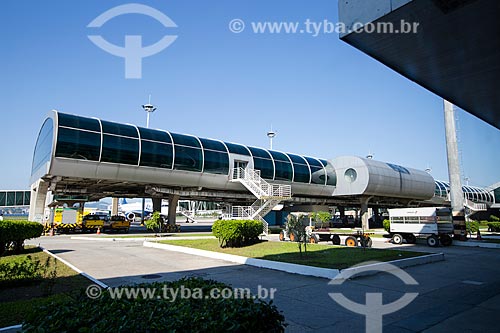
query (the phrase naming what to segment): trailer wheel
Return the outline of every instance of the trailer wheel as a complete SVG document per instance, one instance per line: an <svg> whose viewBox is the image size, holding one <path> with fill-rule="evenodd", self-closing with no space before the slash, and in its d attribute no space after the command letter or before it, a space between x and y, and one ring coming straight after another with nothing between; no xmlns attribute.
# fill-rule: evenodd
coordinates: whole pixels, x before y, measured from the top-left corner
<svg viewBox="0 0 500 333"><path fill-rule="evenodd" d="M402 244L403 240L403 239L402 235L398 234L394 234L392 238L392 242L397 245Z"/></svg>
<svg viewBox="0 0 500 333"><path fill-rule="evenodd" d="M356 247L358 246L358 242L356 238L352 236L348 236L345 241L345 245L349 247Z"/></svg>
<svg viewBox="0 0 500 333"><path fill-rule="evenodd" d="M283 230L281 230L279 236L279 240L281 241L285 241L286 237L285 238L285 234Z"/></svg>
<svg viewBox="0 0 500 333"><path fill-rule="evenodd" d="M445 234L444 234L440 236L440 241L443 246L448 246L452 245L452 239L449 235Z"/></svg>
<svg viewBox="0 0 500 333"><path fill-rule="evenodd" d="M339 236L335 234L331 236L331 238L333 245L339 245L341 244L341 240Z"/></svg>
<svg viewBox="0 0 500 333"><path fill-rule="evenodd" d="M437 247L439 243L439 241L437 237L438 236L432 235L427 238L427 242L428 246L433 247Z"/></svg>
<svg viewBox="0 0 500 333"><path fill-rule="evenodd" d="M309 239L309 243L313 244L317 244L319 242L319 238L318 235L313 233L313 235L312 233Z"/></svg>
<svg viewBox="0 0 500 333"><path fill-rule="evenodd" d="M291 242L297 242L298 240L298 238L295 232L291 232L289 236Z"/></svg>
<svg viewBox="0 0 500 333"><path fill-rule="evenodd" d="M405 239L408 244L415 244L416 242L416 236L412 234L408 234Z"/></svg>

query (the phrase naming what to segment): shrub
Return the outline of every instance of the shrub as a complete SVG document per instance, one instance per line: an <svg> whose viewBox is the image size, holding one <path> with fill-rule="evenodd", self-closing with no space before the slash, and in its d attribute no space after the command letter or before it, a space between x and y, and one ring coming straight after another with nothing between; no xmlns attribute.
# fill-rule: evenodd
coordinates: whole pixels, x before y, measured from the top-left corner
<svg viewBox="0 0 500 333"><path fill-rule="evenodd" d="M218 220L213 223L212 230L214 236L218 238L220 247L237 247L251 244L258 240L259 235L263 232L263 226L260 221L250 220Z"/></svg>
<svg viewBox="0 0 500 333"><path fill-rule="evenodd" d="M315 212L311 214L311 218L316 222L320 222L321 228L323 228L326 224L326 226L330 226L328 222L332 219L332 215L327 211L318 211L320 212Z"/></svg>
<svg viewBox="0 0 500 333"><path fill-rule="evenodd" d="M466 222L466 229L468 234L476 234L479 229L479 227L480 223L477 221L469 221L471 222Z"/></svg>
<svg viewBox="0 0 500 333"><path fill-rule="evenodd" d="M150 298L141 293L134 299L123 297L112 297L109 290L103 291L101 296L96 299L89 298L83 289L76 297L59 300L33 310L27 317L23 325L24 331L29 332L216 332L283 332L285 327L284 317L272 303L253 298L249 292L244 298L233 292L231 297L204 297L211 295L224 295L224 290L234 290L229 286L216 281L197 278L184 279L172 282L145 284L123 287L152 291L155 295ZM176 291L179 297L172 297ZM164 290L169 290L168 294L164 295ZM188 291L192 297L186 297Z"/></svg>
<svg viewBox="0 0 500 333"><path fill-rule="evenodd" d="M146 225L147 230L151 230L156 232L160 232L161 221L162 219L161 215L159 211L154 211L150 218L144 221L145 227Z"/></svg>
<svg viewBox="0 0 500 333"><path fill-rule="evenodd" d="M390 232L390 220L386 219L384 220L383 221L383 228L384 228L386 232Z"/></svg>
<svg viewBox="0 0 500 333"><path fill-rule="evenodd" d="M4 287L17 286L36 281L41 279L42 275L40 269L40 261L34 260L29 256L22 258L18 258L11 260L4 259L0 261L0 287Z"/></svg>
<svg viewBox="0 0 500 333"><path fill-rule="evenodd" d="M0 256L7 249L12 246L17 254L23 250L24 242L27 239L36 238L41 236L43 232L43 224L36 222L3 220L5 221L0 221Z"/></svg>
<svg viewBox="0 0 500 333"><path fill-rule="evenodd" d="M488 229L489 231L494 232L500 232L500 222L489 222L488 224L487 222Z"/></svg>
<svg viewBox="0 0 500 333"><path fill-rule="evenodd" d="M494 215L490 215L490 221L495 222L500 222L500 218Z"/></svg>

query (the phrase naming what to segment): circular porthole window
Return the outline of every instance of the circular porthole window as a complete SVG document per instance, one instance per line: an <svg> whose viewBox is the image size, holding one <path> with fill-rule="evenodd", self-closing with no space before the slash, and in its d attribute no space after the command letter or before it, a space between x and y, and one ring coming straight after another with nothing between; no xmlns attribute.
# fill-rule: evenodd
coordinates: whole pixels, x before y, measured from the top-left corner
<svg viewBox="0 0 500 333"><path fill-rule="evenodd" d="M346 181L350 183L353 183L357 178L357 173L354 169L350 168L346 170L344 176Z"/></svg>

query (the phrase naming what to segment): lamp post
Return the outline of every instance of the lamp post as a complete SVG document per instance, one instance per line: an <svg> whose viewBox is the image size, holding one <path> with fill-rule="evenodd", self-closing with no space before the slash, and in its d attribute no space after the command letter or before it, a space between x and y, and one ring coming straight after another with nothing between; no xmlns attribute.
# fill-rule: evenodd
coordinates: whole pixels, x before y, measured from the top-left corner
<svg viewBox="0 0 500 333"><path fill-rule="evenodd" d="M151 95L149 95L149 99L147 104L142 105L143 110L146 111L147 115L146 128L149 128L150 120L150 114L155 111L156 111L157 108L152 105L151 102ZM145 198L143 198L142 201L141 221L141 225L145 224L144 223L145 205Z"/></svg>
<svg viewBox="0 0 500 333"><path fill-rule="evenodd" d="M272 130L272 127L271 129L268 133L267 131L267 135L270 141L270 148L272 151L273 147L273 139L276 135L276 132Z"/></svg>
<svg viewBox="0 0 500 333"><path fill-rule="evenodd" d="M151 102L151 95L149 95L149 102L146 104L142 105L142 107L147 113L147 117L146 128L149 128L150 118L150 114L155 111L156 111L157 108L152 105Z"/></svg>

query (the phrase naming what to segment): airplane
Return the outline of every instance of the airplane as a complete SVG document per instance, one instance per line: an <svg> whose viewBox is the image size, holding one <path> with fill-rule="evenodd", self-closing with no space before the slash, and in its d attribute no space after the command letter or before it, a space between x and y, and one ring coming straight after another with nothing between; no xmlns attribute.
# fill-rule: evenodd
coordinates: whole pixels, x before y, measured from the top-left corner
<svg viewBox="0 0 500 333"><path fill-rule="evenodd" d="M128 203L124 197L118 205L118 210L129 220L133 221L137 217L141 217L142 213L142 200L137 202ZM145 201L144 211L145 217L153 213L153 206L151 202Z"/></svg>

